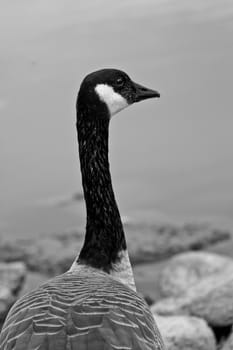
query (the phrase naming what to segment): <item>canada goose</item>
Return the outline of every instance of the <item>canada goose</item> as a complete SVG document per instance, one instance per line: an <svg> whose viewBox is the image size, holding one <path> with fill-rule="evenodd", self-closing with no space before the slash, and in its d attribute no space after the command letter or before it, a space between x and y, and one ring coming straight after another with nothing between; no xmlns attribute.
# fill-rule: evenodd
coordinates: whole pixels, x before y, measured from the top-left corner
<svg viewBox="0 0 233 350"><path fill-rule="evenodd" d="M0 338L0 350L62 350L66 349L73 350L147 350L164 349L163 342L153 317L147 305L136 291L132 270L127 251L126 242L122 224L112 187L108 156L108 143L109 123L112 116L129 105L148 98L159 97L159 93L144 87L133 82L126 73L115 69L104 69L89 74L83 81L80 87L77 100L77 127L82 181L87 212L86 233L83 248L68 272L56 277L42 285L37 289L24 296L15 303L7 317Z"/></svg>

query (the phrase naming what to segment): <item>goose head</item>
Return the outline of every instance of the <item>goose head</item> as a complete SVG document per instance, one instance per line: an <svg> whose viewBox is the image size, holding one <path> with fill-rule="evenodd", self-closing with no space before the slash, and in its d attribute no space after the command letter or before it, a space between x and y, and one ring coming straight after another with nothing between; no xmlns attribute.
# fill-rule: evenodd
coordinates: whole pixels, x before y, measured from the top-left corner
<svg viewBox="0 0 233 350"><path fill-rule="evenodd" d="M146 99L160 97L160 94L156 91L143 86L132 81L126 73L120 70L114 69L103 69L94 72L86 76L81 85L80 88L77 101L77 109L83 108L90 113L88 113L89 117L94 118L101 117L106 118L110 118L117 113L132 104Z"/></svg>

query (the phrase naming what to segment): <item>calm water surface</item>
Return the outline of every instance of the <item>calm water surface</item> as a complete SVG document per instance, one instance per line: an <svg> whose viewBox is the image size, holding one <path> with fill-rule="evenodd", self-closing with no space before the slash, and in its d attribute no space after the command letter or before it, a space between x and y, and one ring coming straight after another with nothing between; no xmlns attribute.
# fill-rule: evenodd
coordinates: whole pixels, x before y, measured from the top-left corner
<svg viewBox="0 0 233 350"><path fill-rule="evenodd" d="M131 107L114 118L111 123L110 156L114 185L122 214L130 217L172 220L210 220L233 226L233 118L232 114L233 56L233 4L231 0L185 1L136 1L129 0L119 3L102 0L80 2L73 0L28 1L0 0L0 40L1 44L0 67L0 177L0 231L17 236L34 235L40 232L53 232L82 224L84 213L83 202L73 205L59 206L60 200L81 191L75 124L75 99L80 82L86 73L102 67L117 67L125 70L137 81L161 92L161 100L148 101Z"/></svg>

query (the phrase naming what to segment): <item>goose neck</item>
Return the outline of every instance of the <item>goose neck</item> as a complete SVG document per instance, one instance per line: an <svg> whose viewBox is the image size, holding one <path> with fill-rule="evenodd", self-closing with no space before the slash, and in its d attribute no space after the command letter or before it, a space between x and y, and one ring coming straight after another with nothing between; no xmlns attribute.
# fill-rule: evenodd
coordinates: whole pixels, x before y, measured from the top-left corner
<svg viewBox="0 0 233 350"><path fill-rule="evenodd" d="M79 262L84 262L89 265L95 267L100 268L106 271L110 271L113 265L116 264L119 258L119 253L126 249L126 243L122 224L119 212L113 190L110 171L108 155L109 118L101 118L97 119L82 119L77 121L77 126L79 146L79 152L83 187L87 213L86 230L84 245L79 256Z"/></svg>

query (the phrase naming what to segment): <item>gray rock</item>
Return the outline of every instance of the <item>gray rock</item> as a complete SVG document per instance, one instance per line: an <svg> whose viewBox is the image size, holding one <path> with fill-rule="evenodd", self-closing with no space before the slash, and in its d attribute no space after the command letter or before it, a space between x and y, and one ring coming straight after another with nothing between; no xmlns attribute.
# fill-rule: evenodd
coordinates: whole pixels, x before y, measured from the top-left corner
<svg viewBox="0 0 233 350"><path fill-rule="evenodd" d="M177 288L175 289L174 296L162 299L152 306L154 311L162 315L193 315L204 319L211 325L219 327L233 324L233 268L231 262L228 263L226 259L224 264L224 258L216 257L216 261L220 261L221 268L219 269L213 266L212 272L204 278L191 277L189 281L191 281L189 286L188 281L180 283L172 282ZM183 293L177 296L178 284ZM165 288L165 293L172 294L168 287ZM183 274L183 276L188 276L188 273ZM186 289L184 293L184 286L186 286ZM213 273L216 268L217 272ZM202 276L206 275L202 272ZM196 279L196 283L192 282Z"/></svg>
<svg viewBox="0 0 233 350"><path fill-rule="evenodd" d="M21 289L23 285L26 275L26 267L24 263L20 262L15 262L11 263L0 263L0 283L1 287L4 286L10 289L10 290L13 295L17 295L18 293Z"/></svg>
<svg viewBox="0 0 233 350"><path fill-rule="evenodd" d="M222 350L232 350L233 348L233 341L231 336L225 343L226 344L222 344L224 345L218 349Z"/></svg>
<svg viewBox="0 0 233 350"><path fill-rule="evenodd" d="M124 225L127 236L127 239L131 260L134 265L147 262L156 261L160 261L178 253L193 250L200 250L217 243L221 241L229 240L231 238L231 234L225 230L221 230L211 227L211 225L199 223L193 224L186 224L182 226L167 224L156 224L130 223L125 225Z"/></svg>
<svg viewBox="0 0 233 350"><path fill-rule="evenodd" d="M24 262L29 270L31 271L44 273L48 275L53 275L62 273L69 268L78 251L80 250L82 242L79 232L69 232L62 235L51 235L40 237L40 239L23 239L15 241L8 241L0 246L0 259L4 261L11 262L16 260L20 260Z"/></svg>
<svg viewBox="0 0 233 350"><path fill-rule="evenodd" d="M159 282L160 294L165 297L178 297L182 294L187 292L191 288L202 281L211 276L225 273L225 271L233 271L233 260L229 258L215 254L205 252L188 252L176 255L167 262L165 266L160 273Z"/></svg>
<svg viewBox="0 0 233 350"><path fill-rule="evenodd" d="M167 350L216 350L216 343L214 335L212 331L205 321L199 318L194 317L180 316L172 316L164 317L155 315L155 319L161 333Z"/></svg>
<svg viewBox="0 0 233 350"><path fill-rule="evenodd" d="M4 319L8 311L12 305L15 301L15 298L12 294L10 288L9 288L5 286L0 286L0 321L1 323Z"/></svg>
<svg viewBox="0 0 233 350"><path fill-rule="evenodd" d="M205 247L230 238L230 233L222 230L217 230L206 224L196 224L179 226L167 224L126 223L125 226L130 257L133 265L147 262L160 261L177 253L182 251L202 249ZM31 271L35 271L52 275L64 272L69 268L72 262L82 246L84 237L84 228L80 230L73 230L65 232L61 234L52 234L40 237L40 239L23 239L15 241L9 241L1 242L0 249L0 260L8 262L11 261L23 261Z"/></svg>
<svg viewBox="0 0 233 350"><path fill-rule="evenodd" d="M23 285L26 274L26 268L24 264L20 262L16 263L0 263L0 322L3 321L9 309L15 301Z"/></svg>
<svg viewBox="0 0 233 350"><path fill-rule="evenodd" d="M233 350L233 329L231 329L231 333L227 340L226 339L224 343L223 341L220 347L219 345L219 349L222 350Z"/></svg>

